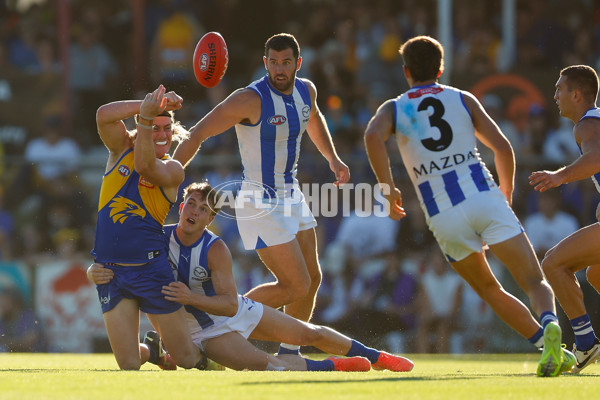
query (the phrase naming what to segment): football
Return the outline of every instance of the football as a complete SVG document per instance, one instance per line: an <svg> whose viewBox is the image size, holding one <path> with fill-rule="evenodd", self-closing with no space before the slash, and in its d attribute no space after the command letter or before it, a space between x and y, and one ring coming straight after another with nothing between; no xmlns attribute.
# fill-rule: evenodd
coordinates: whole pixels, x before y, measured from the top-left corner
<svg viewBox="0 0 600 400"><path fill-rule="evenodd" d="M197 80L202 86L210 88L217 86L224 76L228 66L228 50L224 38L217 32L208 32L199 41L195 49L193 59L193 64L194 74Z"/></svg>

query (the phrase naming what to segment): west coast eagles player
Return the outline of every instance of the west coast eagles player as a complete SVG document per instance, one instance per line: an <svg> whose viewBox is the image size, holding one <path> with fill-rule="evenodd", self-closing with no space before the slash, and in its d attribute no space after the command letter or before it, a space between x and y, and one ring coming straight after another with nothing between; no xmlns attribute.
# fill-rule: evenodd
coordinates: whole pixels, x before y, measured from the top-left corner
<svg viewBox="0 0 600 400"><path fill-rule="evenodd" d="M165 93L165 89L161 84L156 90L147 94L143 101L117 101L101 106L96 116L99 135L109 153L100 193L95 243L92 253L96 261L102 263L114 272L115 280L97 286L109 341L120 369L138 370L142 362L153 356L145 346L139 347L139 311L143 311L158 329L174 361L183 368L203 367L206 359L198 348L193 345L180 304L165 300L160 292L163 285L168 285L173 279L164 240L163 223L170 208L176 200L178 188L184 178L183 166L167 154L174 136L175 123L171 111L181 108L182 98L173 92ZM131 132L127 130L123 120L136 116L137 130Z"/></svg>

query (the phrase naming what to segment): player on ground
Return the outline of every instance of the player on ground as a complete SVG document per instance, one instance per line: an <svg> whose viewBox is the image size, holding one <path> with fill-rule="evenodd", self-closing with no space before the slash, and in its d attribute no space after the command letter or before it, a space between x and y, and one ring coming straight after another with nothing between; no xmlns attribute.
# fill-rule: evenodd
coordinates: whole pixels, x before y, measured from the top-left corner
<svg viewBox="0 0 600 400"><path fill-rule="evenodd" d="M233 275L231 255L225 243L207 228L217 213L218 198L208 183L193 183L184 190L184 199L180 207L179 224L165 226L169 244L169 256L179 280L164 287L162 291L166 299L185 305L188 323L195 344L202 347L210 358L222 365L237 370L245 369L258 370L366 371L372 369L386 369L394 371L410 371L414 364L408 359L370 348L327 327L314 325L294 318L270 307L254 301L238 294ZM321 362L289 354L273 356L256 348L248 341L249 337L256 340L281 341L296 345L309 345L331 354L348 356L348 358L330 358ZM113 278L113 271L95 263L87 273L93 282L106 282ZM161 351L159 341L155 340L157 353Z"/></svg>
<svg viewBox="0 0 600 400"><path fill-rule="evenodd" d="M109 151L109 155L100 193L95 243L92 253L96 261L102 263L113 272L116 279L97 287L109 341L120 369L139 369L142 361L139 344L139 311L143 311L160 332L176 364L185 368L202 367L206 361L200 350L192 343L180 304L165 300L160 293L163 285L167 285L174 280L169 263L164 240L163 223L170 208L176 200L178 187L184 179L184 171L182 165L167 155L173 138L175 124L170 111L181 108L182 99L173 92L165 93L165 88L161 84L156 90L147 94L143 101L119 101L100 106L96 115L98 130L101 139ZM137 129L131 133L127 130L123 120L134 116L137 118Z"/></svg>
<svg viewBox="0 0 600 400"><path fill-rule="evenodd" d="M283 33L272 36L265 42L264 63L267 73L265 77L252 83L247 87L236 90L210 112L190 130L190 146L180 146L173 156L185 165L191 160L203 141L235 126L243 167L244 175L241 193L236 200L246 199L235 204L238 228L246 250L255 249L263 262L276 278L276 282L264 284L250 290L245 296L275 308L284 307L284 312L304 321L310 321L322 275L318 260L315 228L316 222L300 191L296 175L302 134L306 130L310 138L329 163L330 170L334 172L337 184L348 182L350 176L348 167L338 157L324 118L316 103L317 92L313 82L295 77L301 66L300 48L294 36ZM279 352L299 352L297 346L282 346ZM272 212L265 213L266 208L273 208Z"/></svg>
<svg viewBox="0 0 600 400"><path fill-rule="evenodd" d="M367 127L365 135L366 148L372 168L379 182L390 188L388 196L390 217L399 220L405 216L400 190L395 187L385 141L394 134L405 166L414 185L428 224L443 252L453 267L508 325L538 347L544 347L537 371L538 376L556 376L572 367L574 358L561 348L561 329L558 324L552 290L544 279L537 258L521 225L510 207L513 190L515 163L511 145L474 96L470 93L436 83L443 71L443 48L439 42L427 36L419 36L409 40L399 49L404 61L404 72L410 88L406 93L381 105ZM540 317L542 329L527 307L515 297L505 291L493 274L487 262L483 248L484 242L508 268L515 280L529 297L532 307ZM476 137L494 152L500 187L496 185L490 173L480 158L476 146Z"/></svg>
<svg viewBox="0 0 600 400"><path fill-rule="evenodd" d="M594 223L579 230L564 239L547 252L542 262L542 268L555 293L557 298L569 319L575 335L574 353L578 361L572 372L577 373L600 358L600 342L595 334L584 304L583 293L574 273L587 267L588 282L600 293L600 250L598 243L600 236L600 223ZM574 122L573 134L581 152L581 156L571 164L554 171L536 171L530 175L529 180L534 189L542 192L560 185L590 177L599 191L600 153L600 110L596 105L599 85L598 76L593 68L583 65L575 65L563 69L557 82L554 98L558 106L560 115ZM600 203L596 211L596 218L600 220Z"/></svg>

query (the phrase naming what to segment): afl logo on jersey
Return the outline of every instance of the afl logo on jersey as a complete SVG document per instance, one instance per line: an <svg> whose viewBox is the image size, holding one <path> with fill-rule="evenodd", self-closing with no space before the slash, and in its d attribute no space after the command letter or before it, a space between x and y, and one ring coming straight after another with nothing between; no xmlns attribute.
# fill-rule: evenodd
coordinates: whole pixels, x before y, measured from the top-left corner
<svg viewBox="0 0 600 400"><path fill-rule="evenodd" d="M119 174L125 177L129 176L131 172L130 171L129 167L125 165L120 165L118 169Z"/></svg>
<svg viewBox="0 0 600 400"><path fill-rule="evenodd" d="M193 280L203 282L208 281L210 278L208 272L205 268L201 266L196 266L193 271L193 276L190 278Z"/></svg>
<svg viewBox="0 0 600 400"><path fill-rule="evenodd" d="M280 125L286 122L286 117L282 115L276 115L269 118L268 123L272 125Z"/></svg>

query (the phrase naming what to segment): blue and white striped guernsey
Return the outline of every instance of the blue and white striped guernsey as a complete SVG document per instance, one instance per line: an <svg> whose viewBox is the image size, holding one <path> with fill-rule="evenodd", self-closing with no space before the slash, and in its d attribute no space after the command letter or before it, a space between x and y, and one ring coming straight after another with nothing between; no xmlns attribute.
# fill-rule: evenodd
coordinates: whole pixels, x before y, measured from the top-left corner
<svg viewBox="0 0 600 400"><path fill-rule="evenodd" d="M296 175L302 135L306 131L311 109L311 100L308 87L302 80L296 79L292 95L286 95L276 90L268 81L268 75L249 85L247 88L253 90L260 96L262 109L260 121L256 125L244 124L239 124L235 126L242 160L244 180L261 184L264 189L263 198L270 198L277 197L282 198L292 196L292 189L298 186ZM252 190L257 186L247 186Z"/></svg>
<svg viewBox="0 0 600 400"><path fill-rule="evenodd" d="M175 233L176 225L167 225L164 229L168 241L169 251L169 260L176 276L176 279L186 284L193 292L203 294L207 296L214 296L216 293L212 282L211 273L208 263L208 251L211 246L219 237L213 233L206 229L198 241L190 246L186 246L181 243ZM223 316L216 316L187 305L185 307L189 327L192 332L198 331L220 323L229 317ZM178 260L175 266L175 260Z"/></svg>
<svg viewBox="0 0 600 400"><path fill-rule="evenodd" d="M600 108L596 107L587 111L584 115L580 120L580 121L584 119L591 118L600 119ZM600 192L600 171L599 173L592 175L591 178L598 192ZM580 154L583 154L581 148L578 143Z"/></svg>
<svg viewBox="0 0 600 400"><path fill-rule="evenodd" d="M436 84L415 87L393 100L396 139L404 164L417 193L423 210L427 217L431 217L460 203L467 198L479 192L498 189L490 173L481 159L476 146L476 139L471 115L465 104L462 91L452 87Z"/></svg>

